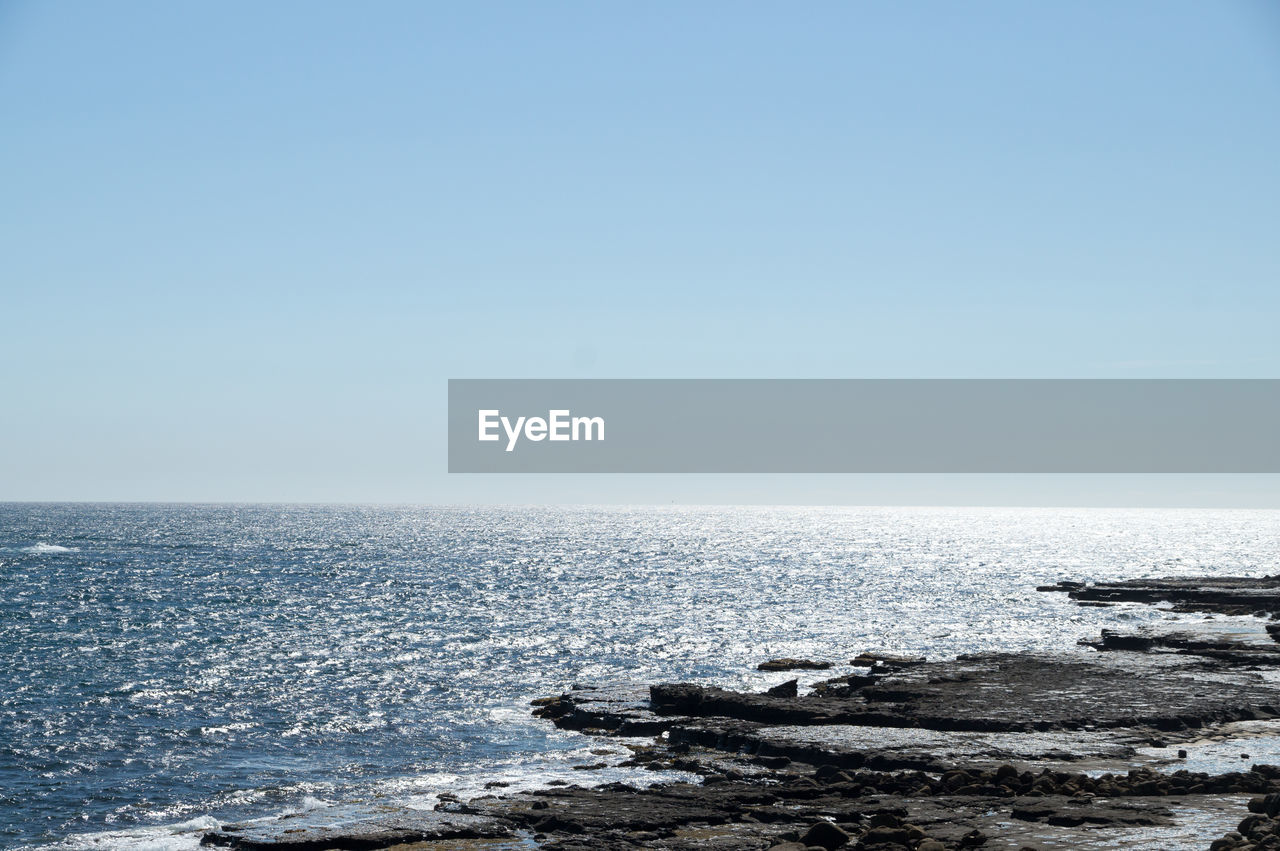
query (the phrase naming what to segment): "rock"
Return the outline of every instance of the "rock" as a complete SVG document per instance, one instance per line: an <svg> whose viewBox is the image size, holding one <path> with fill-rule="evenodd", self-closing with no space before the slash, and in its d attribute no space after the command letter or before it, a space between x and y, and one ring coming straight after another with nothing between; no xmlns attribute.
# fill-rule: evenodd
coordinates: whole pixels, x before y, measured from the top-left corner
<svg viewBox="0 0 1280 851"><path fill-rule="evenodd" d="M871 828L862 838L861 843L868 846L882 844L892 844L903 845L907 844L909 838L908 831L904 828L883 826Z"/></svg>
<svg viewBox="0 0 1280 851"><path fill-rule="evenodd" d="M814 778L823 782L832 782L843 775L842 769L839 766L831 764L825 764L817 767L813 774ZM848 779L847 777L842 779Z"/></svg>
<svg viewBox="0 0 1280 851"><path fill-rule="evenodd" d="M893 668L900 668L916 666L926 662L925 657L912 656L875 652L864 652L851 660L850 664L857 666L883 666Z"/></svg>
<svg viewBox="0 0 1280 851"><path fill-rule="evenodd" d="M825 821L820 821L812 825L801 838L801 842L808 846L816 846L832 851L847 844L852 838L848 833L833 823Z"/></svg>
<svg viewBox="0 0 1280 851"><path fill-rule="evenodd" d="M1156 646L1156 639L1150 636L1125 633L1103 628L1100 641L1088 641L1087 646L1092 646L1099 650L1116 651L1130 651L1145 652Z"/></svg>
<svg viewBox="0 0 1280 851"><path fill-rule="evenodd" d="M363 812L356 808L343 806L325 809L316 813L258 821L241 825L227 825L203 835L200 844L233 848L239 851L311 851L315 849L350 849L383 848L401 844L453 839L501 838L511 836L510 826L495 819L463 814L397 809Z"/></svg>
<svg viewBox="0 0 1280 851"><path fill-rule="evenodd" d="M873 653L857 657L857 673L824 681L801 695L797 678L756 694L690 683L584 687L541 701L537 712L560 727L611 736L660 736L629 760L634 767L691 772L704 782L666 783L644 790L612 783L590 789L560 788L453 804L453 810L488 816L520 836L538 832L545 847L571 851L618 851L625 848L852 848L943 851L993 845L1015 849L1027 839L1053 835L1056 848L1119 841L1147 826L1179 824L1202 804L1182 796L1253 795L1249 815L1220 847L1280 850L1280 768L1263 766L1217 774L1144 768L1135 750L1150 744L1186 749L1187 740L1212 735L1223 722L1280 717L1280 695L1260 668L1280 665L1280 630L1179 624L1175 630L1143 626L1134 641L1119 631L1102 637L1103 653L979 653L943 662ZM1170 601L1178 608L1280 612L1280 576L1266 580L1146 580L1122 586L1053 585L1081 602ZM759 666L766 670L824 669L831 663L779 658ZM1223 803L1210 801L1206 809L1237 821ZM1134 770L1098 774L1126 760Z"/></svg>
<svg viewBox="0 0 1280 851"><path fill-rule="evenodd" d="M1255 839L1272 832L1275 825L1273 821L1265 816L1257 814L1251 814L1241 821L1237 827L1237 831L1244 836Z"/></svg>
<svg viewBox="0 0 1280 851"><path fill-rule="evenodd" d="M792 679L770 688L765 693L772 696L780 697L795 698L798 694L798 679Z"/></svg>
<svg viewBox="0 0 1280 851"><path fill-rule="evenodd" d="M1073 582L1061 582L1053 586L1041 586L1038 590L1067 593L1070 598L1079 601L1162 603L1173 603L1175 611L1192 611L1239 615L1253 614L1260 611L1272 614L1280 612L1280 576L1256 577L1171 577L1095 583L1087 586Z"/></svg>
<svg viewBox="0 0 1280 851"><path fill-rule="evenodd" d="M1258 812L1263 814L1270 818L1277 818L1280 814L1280 793L1271 793L1262 798L1260 802L1261 809L1254 809L1257 798L1251 799L1248 804L1248 809L1252 812Z"/></svg>
<svg viewBox="0 0 1280 851"><path fill-rule="evenodd" d="M849 696L854 694L863 687L875 683L884 672L873 672L869 674L850 674L821 681L813 685L813 693L824 696Z"/></svg>
<svg viewBox="0 0 1280 851"><path fill-rule="evenodd" d="M832 667L833 663L825 661L819 661L791 658L779 658L760 663L756 670L772 672L796 670L824 670Z"/></svg>
<svg viewBox="0 0 1280 851"><path fill-rule="evenodd" d="M572 820L566 819L558 815L552 814L540 818L533 822L532 827L539 832L546 833L559 832L563 833L578 834L586 832L584 825Z"/></svg>

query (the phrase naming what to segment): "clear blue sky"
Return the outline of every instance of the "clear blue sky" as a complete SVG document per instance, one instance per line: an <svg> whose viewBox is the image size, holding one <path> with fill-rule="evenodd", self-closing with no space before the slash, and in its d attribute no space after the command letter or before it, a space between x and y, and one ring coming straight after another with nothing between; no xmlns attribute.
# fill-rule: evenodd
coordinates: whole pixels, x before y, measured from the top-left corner
<svg viewBox="0 0 1280 851"><path fill-rule="evenodd" d="M1275 480L998 480L994 479L451 477L444 473L445 379L457 377L1280 377L1280 7L1268 2L678 3L86 3L0 2L0 499L513 501L1238 502L1280 505Z"/></svg>

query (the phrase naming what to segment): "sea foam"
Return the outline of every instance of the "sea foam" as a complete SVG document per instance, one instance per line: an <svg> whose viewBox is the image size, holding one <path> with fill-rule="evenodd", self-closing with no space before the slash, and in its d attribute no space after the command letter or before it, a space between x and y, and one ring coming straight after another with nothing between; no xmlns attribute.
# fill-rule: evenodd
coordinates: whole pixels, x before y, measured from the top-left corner
<svg viewBox="0 0 1280 851"><path fill-rule="evenodd" d="M40 542L33 545L23 548L23 552L34 554L48 554L72 552L78 551L78 548Z"/></svg>

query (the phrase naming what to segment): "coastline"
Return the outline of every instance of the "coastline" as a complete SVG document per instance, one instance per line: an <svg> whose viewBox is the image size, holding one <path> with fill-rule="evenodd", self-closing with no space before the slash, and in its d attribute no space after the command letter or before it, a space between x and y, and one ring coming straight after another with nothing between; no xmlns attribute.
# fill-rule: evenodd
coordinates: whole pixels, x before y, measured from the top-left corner
<svg viewBox="0 0 1280 851"><path fill-rule="evenodd" d="M668 783L647 787L554 785L534 792L442 801L432 813L383 806L222 827L205 833L201 844L239 849L384 848L413 843L426 848L752 848L797 851L805 847L905 849L1115 847L1244 849L1280 848L1280 769L1250 754L1280 749L1280 626L1280 578L1202 578L1043 585L1038 591L1066 594L1080 606L1155 605L1210 615L1203 624L1159 624L1124 632L1109 630L1088 643L1097 653L981 653L942 662L866 653L848 660L769 660L761 666L797 672L795 679L759 694L685 683L576 688L535 702L533 713L560 727L599 737L653 737L624 764L698 774L702 783Z"/></svg>

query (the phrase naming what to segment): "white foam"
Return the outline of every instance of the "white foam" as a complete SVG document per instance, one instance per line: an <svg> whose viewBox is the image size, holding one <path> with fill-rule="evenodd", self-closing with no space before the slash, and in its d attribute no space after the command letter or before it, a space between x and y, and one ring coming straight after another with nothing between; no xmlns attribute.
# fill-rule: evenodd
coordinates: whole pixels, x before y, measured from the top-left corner
<svg viewBox="0 0 1280 851"><path fill-rule="evenodd" d="M193 851L200 848L200 840L206 832L219 827L219 822L209 816L201 816L184 822L168 825L73 835L57 843L39 847L45 851L102 851L106 849L125 851Z"/></svg>
<svg viewBox="0 0 1280 851"><path fill-rule="evenodd" d="M73 552L78 551L78 548L40 542L24 548L23 552L34 554L47 554Z"/></svg>

